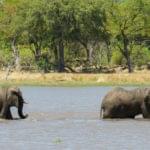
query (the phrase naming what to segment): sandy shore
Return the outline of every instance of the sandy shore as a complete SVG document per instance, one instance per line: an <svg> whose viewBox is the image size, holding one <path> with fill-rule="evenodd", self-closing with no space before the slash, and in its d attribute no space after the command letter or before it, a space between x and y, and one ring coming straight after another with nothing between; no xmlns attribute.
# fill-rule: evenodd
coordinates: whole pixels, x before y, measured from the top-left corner
<svg viewBox="0 0 150 150"><path fill-rule="evenodd" d="M131 74L127 73L101 74L84 74L60 73L49 73L45 74L41 73L19 72L11 72L7 77L6 72L2 71L0 73L0 84L3 85L7 84L24 85L32 85L51 86L81 86L100 85L150 85L150 71L148 71L136 72Z"/></svg>

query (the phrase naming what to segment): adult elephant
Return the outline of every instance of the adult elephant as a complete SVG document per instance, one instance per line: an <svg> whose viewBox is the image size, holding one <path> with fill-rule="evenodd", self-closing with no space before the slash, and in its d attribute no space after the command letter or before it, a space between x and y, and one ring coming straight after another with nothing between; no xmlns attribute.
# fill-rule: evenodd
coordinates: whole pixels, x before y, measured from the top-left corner
<svg viewBox="0 0 150 150"><path fill-rule="evenodd" d="M23 113L23 107L24 103L25 103L23 98L22 93L18 87L1 87L0 90L0 118L7 119L13 119L10 109L13 105L14 106L18 108L18 115L19 115L21 119L25 119L28 115L26 114L25 116Z"/></svg>
<svg viewBox="0 0 150 150"><path fill-rule="evenodd" d="M122 88L116 88L109 92L108 92L102 101L100 113L100 117L103 118L135 118L136 115L143 114L143 117L146 118L150 118L150 88L139 88L131 90L127 90Z"/></svg>

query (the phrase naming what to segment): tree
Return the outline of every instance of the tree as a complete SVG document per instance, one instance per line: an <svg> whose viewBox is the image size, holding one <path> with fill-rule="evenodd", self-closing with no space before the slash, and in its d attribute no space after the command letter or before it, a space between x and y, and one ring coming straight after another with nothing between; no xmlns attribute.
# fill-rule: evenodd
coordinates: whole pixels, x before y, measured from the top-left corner
<svg viewBox="0 0 150 150"><path fill-rule="evenodd" d="M13 52L13 56L14 60L13 62L15 66L16 70L20 70L20 65L19 50L17 46L19 39L19 37L21 33L22 27L21 28L20 24L14 24L14 23L17 18L16 14L17 6L14 2L18 2L18 3L21 1L17 0L16 1L9 3L9 1L3 3L2 8L1 15L2 13L1 22L0 26L1 26L0 32L2 36L2 38L1 40L5 41L5 45L9 45L11 48ZM10 65L12 65L11 63Z"/></svg>
<svg viewBox="0 0 150 150"><path fill-rule="evenodd" d="M87 62L90 64L92 64L93 60L93 52L96 48L97 44L101 41L104 41L108 39L108 35L106 30L105 29L105 25L106 19L105 10L103 9L103 5L102 1L93 0L89 0L87 1L83 0L81 1L76 3L75 7L74 8L74 16L73 14L74 20L73 24L74 28L72 31L72 39L79 42L85 49L86 50L87 58Z"/></svg>
<svg viewBox="0 0 150 150"><path fill-rule="evenodd" d="M65 67L65 58L64 54L65 46L69 41L70 37L70 33L72 29L72 18L73 20L72 16L73 12L72 8L70 4L71 2L68 0L57 0L49 2L47 15L48 19L49 31L50 42L52 45L54 49L55 57L57 61L58 65L58 70L59 72L63 72Z"/></svg>
<svg viewBox="0 0 150 150"><path fill-rule="evenodd" d="M109 7L107 7L108 26L108 30L109 30L112 36L113 41L118 47L125 58L126 59L129 73L133 71L131 59L131 54L132 48L135 42L135 37L138 37L136 36L141 35L144 29L144 21L145 23L144 16L144 4L142 0L128 0L124 1L118 1L116 2L112 1L111 4L109 0Z"/></svg>
<svg viewBox="0 0 150 150"><path fill-rule="evenodd" d="M25 39L26 38L35 57L35 61L38 62L40 59L41 55L41 51L44 45L44 42L47 37L47 29L46 22L45 17L46 19L45 3L46 5L45 1L37 0L33 1L35 2L27 1L22 3L18 9L18 16L20 16L20 20L24 19L24 32L23 30L25 37L26 35Z"/></svg>

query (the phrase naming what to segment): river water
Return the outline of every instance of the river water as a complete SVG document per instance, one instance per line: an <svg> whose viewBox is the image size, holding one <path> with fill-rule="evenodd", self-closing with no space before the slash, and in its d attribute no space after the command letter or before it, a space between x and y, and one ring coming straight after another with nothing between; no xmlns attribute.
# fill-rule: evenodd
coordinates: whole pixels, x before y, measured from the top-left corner
<svg viewBox="0 0 150 150"><path fill-rule="evenodd" d="M29 117L24 120L14 120L12 121L0 120L0 149L3 150L69 150L148 150L150 147L150 121L139 118L135 119L115 120L99 120L99 114L100 104L102 99L107 92L113 88L111 87L44 87L20 87L23 93L24 97L29 104L25 105L24 109L24 113L28 113ZM12 110L14 118L18 117L15 107Z"/></svg>

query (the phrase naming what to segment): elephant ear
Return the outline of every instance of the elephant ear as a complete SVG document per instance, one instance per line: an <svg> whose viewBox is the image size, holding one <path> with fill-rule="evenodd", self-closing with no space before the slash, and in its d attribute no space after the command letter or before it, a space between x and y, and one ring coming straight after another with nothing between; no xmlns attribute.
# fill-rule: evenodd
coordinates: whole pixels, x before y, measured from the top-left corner
<svg viewBox="0 0 150 150"><path fill-rule="evenodd" d="M18 97L18 95L22 96L22 94L19 88L17 87L10 87L9 90L10 92L17 95Z"/></svg>
<svg viewBox="0 0 150 150"><path fill-rule="evenodd" d="M16 95L18 97L22 98L22 94L19 88L17 87L10 87L9 89L8 87L7 93L8 99L14 95Z"/></svg>
<svg viewBox="0 0 150 150"><path fill-rule="evenodd" d="M29 104L25 101L24 101L21 90L17 87L11 87L10 89L11 93L16 95L16 97L17 95L19 99L23 101L22 102L25 104Z"/></svg>
<svg viewBox="0 0 150 150"><path fill-rule="evenodd" d="M23 98L21 90L17 87L12 87L8 89L8 94L6 95L10 96L14 95L18 96L19 100L23 102L24 104L28 104Z"/></svg>

